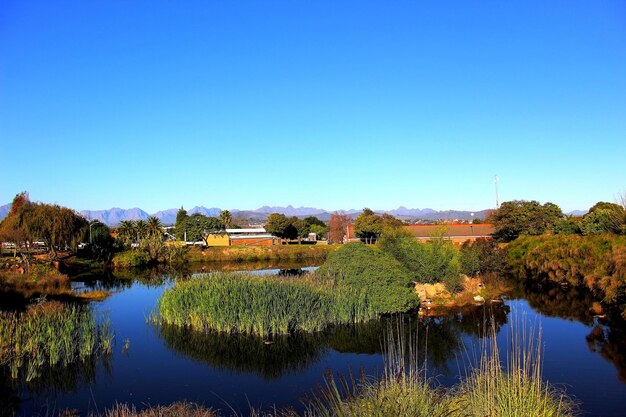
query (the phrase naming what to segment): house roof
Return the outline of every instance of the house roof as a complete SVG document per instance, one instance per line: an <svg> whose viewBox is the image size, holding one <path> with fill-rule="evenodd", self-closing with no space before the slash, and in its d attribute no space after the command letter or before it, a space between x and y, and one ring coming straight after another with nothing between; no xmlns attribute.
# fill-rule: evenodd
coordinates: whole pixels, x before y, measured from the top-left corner
<svg viewBox="0 0 626 417"><path fill-rule="evenodd" d="M404 226L404 229L410 232L414 236L418 238L426 238L443 235L443 236L452 238L467 237L486 237L492 235L495 231L493 224L485 223L481 224L454 224L432 225L412 225Z"/></svg>

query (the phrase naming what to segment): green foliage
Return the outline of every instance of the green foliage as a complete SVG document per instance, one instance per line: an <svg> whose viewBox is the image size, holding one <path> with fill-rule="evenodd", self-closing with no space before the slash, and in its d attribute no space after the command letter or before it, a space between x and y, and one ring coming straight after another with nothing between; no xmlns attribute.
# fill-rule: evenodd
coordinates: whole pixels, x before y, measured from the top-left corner
<svg viewBox="0 0 626 417"><path fill-rule="evenodd" d="M499 209L492 213L491 218L495 228L495 237L502 241L511 241L521 235L539 235L553 231L556 224L564 218L563 214L560 208L554 204L549 202L542 205L536 201L523 201L517 200L503 203Z"/></svg>
<svg viewBox="0 0 626 417"><path fill-rule="evenodd" d="M605 234L584 236L573 235L567 236L563 235L530 237L522 237L510 243L506 249L508 262L513 269L521 278L529 280L541 280L545 279L558 283L568 283L575 286L585 286L608 302L622 302L626 294L626 236L620 236Z"/></svg>
<svg viewBox="0 0 626 417"><path fill-rule="evenodd" d="M56 257L56 250L66 247L75 247L82 238L88 223L86 219L70 209L56 205L52 205L39 203L29 203L20 208L18 215L19 217L19 225L29 237L31 241L36 240L41 240L45 242L54 257Z"/></svg>
<svg viewBox="0 0 626 417"><path fill-rule="evenodd" d="M273 213L268 216L267 221L265 225L265 230L269 233L277 237L285 239L295 239L298 235L298 230L293 224L293 219L288 217L283 214L277 213Z"/></svg>
<svg viewBox="0 0 626 417"><path fill-rule="evenodd" d="M326 227L326 225L323 221L318 218L314 216L307 216L309 217L305 217L304 220L307 224L311 226L316 225L322 227Z"/></svg>
<svg viewBox="0 0 626 417"><path fill-rule="evenodd" d="M181 326L204 332L212 331L263 335L278 334L289 334L301 331L308 332L319 332L330 324L355 323L366 321L376 316L365 294L355 292L347 288L331 288L319 283L305 281L301 279L265 278L252 275L227 273L210 273L185 282L178 282L175 287L165 292L158 304L158 317L153 317L156 321L170 325Z"/></svg>
<svg viewBox="0 0 626 417"><path fill-rule="evenodd" d="M442 238L435 238L423 243L418 241L403 229L385 231L381 237L379 244L381 250L396 259L409 273L412 281L423 283L443 282L450 291L457 291L460 287L460 254L450 241Z"/></svg>
<svg viewBox="0 0 626 417"><path fill-rule="evenodd" d="M623 207L616 204L604 202L599 202L590 208L589 212L584 216L580 225L580 230L583 235L587 235L607 233L622 234L626 231L626 213Z"/></svg>
<svg viewBox="0 0 626 417"><path fill-rule="evenodd" d="M565 235L576 234L581 234L581 219L569 216L560 220L556 223L553 230L555 234L561 234Z"/></svg>
<svg viewBox="0 0 626 417"><path fill-rule="evenodd" d="M309 227L311 232L316 234L318 239L324 239L328 230L326 226L321 226L317 224L313 224Z"/></svg>
<svg viewBox="0 0 626 417"><path fill-rule="evenodd" d="M220 213L219 218L220 222L224 225L225 228L229 228L233 220L232 215L229 210L222 210Z"/></svg>
<svg viewBox="0 0 626 417"><path fill-rule="evenodd" d="M506 253L499 247L498 243L491 239L477 239L475 242L467 241L462 244L460 250L460 256L461 272L469 276L474 276L479 273L483 273L491 272L501 274L507 270L507 266Z"/></svg>
<svg viewBox="0 0 626 417"><path fill-rule="evenodd" d="M100 261L105 264L110 261L115 251L115 241L111 235L111 232L108 226L98 221L94 221L89 224L89 251L92 258Z"/></svg>
<svg viewBox="0 0 626 417"><path fill-rule="evenodd" d="M292 217L292 224L295 229L296 229L297 233L297 237L302 238L306 238L310 232L310 224L307 223L306 220L302 219L298 219L297 217Z"/></svg>
<svg viewBox="0 0 626 417"><path fill-rule="evenodd" d="M316 276L332 281L335 286L349 288L367 294L374 311L382 313L405 312L418 306L419 300L414 291L411 277L407 270L392 256L375 248L359 243L350 243L329 254L326 261L316 272Z"/></svg>
<svg viewBox="0 0 626 417"><path fill-rule="evenodd" d="M175 235L177 240L184 240L185 228L185 223L188 217L187 211L181 206L177 213L175 224Z"/></svg>
<svg viewBox="0 0 626 417"><path fill-rule="evenodd" d="M156 238L161 239L163 232L161 221L157 217L151 216L146 221L147 236L151 238Z"/></svg>
<svg viewBox="0 0 626 417"><path fill-rule="evenodd" d="M25 375L26 381L30 381L38 376L42 367L60 365L65 366L101 353L110 353L112 338L107 326L97 326L90 310L82 306L67 305L56 302L49 302L31 306L25 313L0 312L0 366L8 366L13 380Z"/></svg>
<svg viewBox="0 0 626 417"><path fill-rule="evenodd" d="M149 254L143 251L133 250L127 250L114 255L111 262L115 268L123 269L126 268L139 268L148 266L152 261L152 259Z"/></svg>
<svg viewBox="0 0 626 417"><path fill-rule="evenodd" d="M377 215L369 208L365 208L361 214L354 220L354 230L357 236L362 239L366 243L371 243L375 242L383 231L384 225L381 217Z"/></svg>
<svg viewBox="0 0 626 417"><path fill-rule="evenodd" d="M183 234L186 230L187 241L195 242L203 240L209 233L219 232L224 230L224 226L218 218L205 216L200 213L194 213L186 219L183 225L181 225ZM178 232L178 226L177 228L177 234Z"/></svg>

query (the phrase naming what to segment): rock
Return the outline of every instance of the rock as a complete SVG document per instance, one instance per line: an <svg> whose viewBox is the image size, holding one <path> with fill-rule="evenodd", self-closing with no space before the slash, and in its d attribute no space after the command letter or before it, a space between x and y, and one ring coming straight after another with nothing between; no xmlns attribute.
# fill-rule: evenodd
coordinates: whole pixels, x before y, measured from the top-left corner
<svg viewBox="0 0 626 417"><path fill-rule="evenodd" d="M473 297L474 301L478 303L485 303L485 301L484 297L480 296L481 295L477 295Z"/></svg>

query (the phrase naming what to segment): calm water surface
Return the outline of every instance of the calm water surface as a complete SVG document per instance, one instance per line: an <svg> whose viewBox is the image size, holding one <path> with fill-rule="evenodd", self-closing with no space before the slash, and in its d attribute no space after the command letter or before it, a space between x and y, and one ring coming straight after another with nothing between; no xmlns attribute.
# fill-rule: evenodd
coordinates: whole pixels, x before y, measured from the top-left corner
<svg viewBox="0 0 626 417"><path fill-rule="evenodd" d="M138 278L74 283L77 289L112 288L114 294L105 301L93 304L95 314L109 319L115 334L115 349L110 357L68 368L50 369L32 383L11 383L4 374L0 386L0 415L30 416L70 408L85 414L92 411L102 411L119 402L134 403L139 409L148 405L165 404L184 399L229 412L231 408L245 415L251 407L290 406L301 410L301 399L324 381L324 376L329 370L344 375L363 371L374 376L382 370L381 340L388 330L388 320L384 319L353 328L334 328L320 335L276 338L269 345L257 338L199 334L169 327L154 326L146 320L162 293L174 283L175 278L153 273L136 274ZM600 321L589 314L591 299L582 293L553 289L519 290L512 300L444 318L405 317L404 331L418 340L421 359L425 361L429 374L443 385L453 385L485 344L485 321L493 316L501 349L509 344L511 328L524 326L535 334L541 329L545 378L577 398L587 416L626 416L626 334L622 321ZM299 274L303 265L256 265L245 267L230 264L225 269L253 269L259 274ZM214 264L203 270L218 269ZM129 349L122 349L128 339Z"/></svg>

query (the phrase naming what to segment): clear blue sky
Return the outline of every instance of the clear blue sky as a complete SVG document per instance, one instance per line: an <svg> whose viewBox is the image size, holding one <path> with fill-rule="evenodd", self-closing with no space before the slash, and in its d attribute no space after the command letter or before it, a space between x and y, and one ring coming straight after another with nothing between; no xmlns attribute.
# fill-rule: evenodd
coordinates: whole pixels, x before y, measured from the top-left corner
<svg viewBox="0 0 626 417"><path fill-rule="evenodd" d="M0 205L10 201L17 192L28 190L32 199L82 209L141 207L149 212L172 207L201 205L245 209L268 205L390 209L398 206L477 210L494 206L493 174L499 174L501 200L524 199L555 202L566 211L587 208L599 200L612 201L626 186L626 1L491 1L487 2L347 1L5 1L0 2Z"/></svg>

